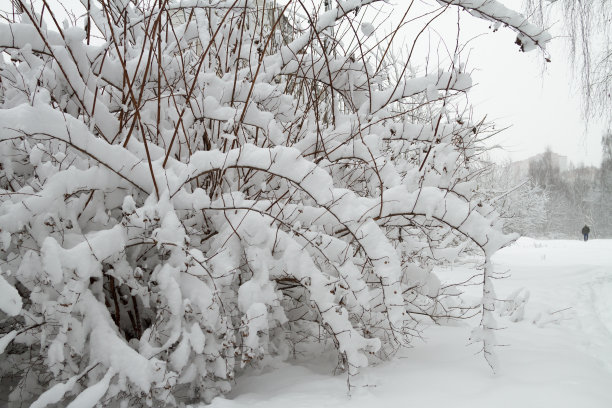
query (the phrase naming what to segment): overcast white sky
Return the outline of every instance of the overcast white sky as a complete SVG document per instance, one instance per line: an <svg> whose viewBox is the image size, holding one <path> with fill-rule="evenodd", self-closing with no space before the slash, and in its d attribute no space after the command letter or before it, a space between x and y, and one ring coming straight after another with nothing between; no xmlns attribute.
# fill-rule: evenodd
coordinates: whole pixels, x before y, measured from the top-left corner
<svg viewBox="0 0 612 408"><path fill-rule="evenodd" d="M576 164L580 163L598 165L601 161L600 139L605 127L601 120L590 120L587 127L582 115L580 83L572 76L566 45L562 38L555 38L548 48L552 61L546 65L546 70L542 72L542 53L534 52L526 54L517 52L512 40L516 37L506 29L502 32L494 33L478 40L478 49L474 49L472 63L480 69L474 73L474 80L478 84L471 95L478 111L489 112L490 117L501 124L513 126L500 136L499 141L513 159L521 159L542 151L546 146L550 146L556 152L567 156Z"/></svg>
<svg viewBox="0 0 612 408"><path fill-rule="evenodd" d="M580 82L573 78L566 42L561 36L563 29L561 18L549 31L555 38L546 47L552 62L545 64L543 53L537 50L526 53L520 52L515 42L516 34L508 28L501 28L495 33L489 28L490 24L461 11L461 41L466 42L471 39L462 56L462 62L469 55L467 68L471 73L475 85L469 95L477 119L486 115L488 121L496 122L496 129L509 128L495 137L492 144L499 144L504 148L492 151L492 158L499 161L506 159L521 160L544 151L549 145L555 153L567 156L574 164L599 165L601 161L600 138L606 128L601 120L593 119L587 124L582 116ZM436 36L443 36L448 42L450 47L454 47L457 29L457 8L453 8L431 26L436 30L431 36L424 35L419 41L424 56L427 52L428 43L435 49L438 40ZM406 0L394 0L395 9L388 24L399 21L410 1ZM431 5L439 7L435 0L416 0L410 14L416 16L416 11L432 10ZM424 19L414 23L414 27L403 31L405 44L412 44L414 36L422 26ZM522 0L497 0L516 11L522 11Z"/></svg>
<svg viewBox="0 0 612 408"><path fill-rule="evenodd" d="M473 69L473 80L476 85L470 95L476 113L496 122L499 127L511 126L496 138L496 142L504 147L505 152L499 151L493 154L495 158L509 157L517 161L543 151L548 145L557 153L568 156L574 164L599 165L601 160L600 140L605 127L601 120L591 120L587 127L582 117L580 83L572 77L566 44L563 38L557 37L546 47L553 62L543 64L543 54L537 51L522 54L514 43L516 36L511 30L502 28L496 33L488 29L488 25L462 12L463 31L466 37L482 32L488 33L470 43L469 67ZM501 0L507 6L520 11L522 0ZM549 31L558 37L562 30L561 21Z"/></svg>

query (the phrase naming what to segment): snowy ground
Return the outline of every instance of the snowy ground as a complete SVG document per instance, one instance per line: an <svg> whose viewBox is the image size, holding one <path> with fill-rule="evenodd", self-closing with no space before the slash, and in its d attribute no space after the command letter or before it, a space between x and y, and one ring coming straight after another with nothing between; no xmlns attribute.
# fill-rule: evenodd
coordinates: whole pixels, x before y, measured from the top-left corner
<svg viewBox="0 0 612 408"><path fill-rule="evenodd" d="M365 378L370 386L353 391L348 397L345 376L331 376L333 364L323 356L317 361L283 365L274 370L242 377L229 396L215 399L212 406L216 408L248 408L399 406L457 407L584 408L612 408L612 240L574 241L540 241L522 238L516 244L499 252L493 259L498 272L511 271L511 278L497 281L496 288L499 297L504 297L524 286L530 293L523 320L515 323L500 318L506 328L497 335L500 341L509 345L498 349L502 371L494 376L480 355L474 356L478 346L466 346L470 328L463 326L434 326L425 331L426 341L402 352L395 361L366 369ZM441 273L443 280L460 280L467 272L465 268L457 267Z"/></svg>

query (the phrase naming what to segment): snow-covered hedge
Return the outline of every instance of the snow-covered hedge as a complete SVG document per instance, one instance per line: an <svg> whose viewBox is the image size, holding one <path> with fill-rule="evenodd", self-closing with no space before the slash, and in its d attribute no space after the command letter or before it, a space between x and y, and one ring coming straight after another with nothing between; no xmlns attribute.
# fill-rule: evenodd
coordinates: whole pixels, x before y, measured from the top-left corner
<svg viewBox="0 0 612 408"><path fill-rule="evenodd" d="M384 61L375 62L379 49L355 36L372 35L372 30L355 31L356 16L370 1L339 1L329 11L302 10L299 2L262 10L260 2L211 0L140 2L126 0L82 1L86 15L75 24L58 24L57 11L16 0L15 20L0 23L0 120L0 353L0 376L13 378L16 387L8 398L34 402L34 408L56 403L81 407L122 402L125 406L177 404L179 400L208 400L227 391L243 367L287 358L311 341L326 342L337 350L340 366L352 377L370 361L388 357L419 333L419 322L467 315L453 288L442 287L430 268L455 258L470 241L487 257L514 238L503 234L495 210L480 198L475 182L480 125L454 110L452 95L469 90L471 79L455 64L435 74L390 81ZM483 322L472 338L484 342L485 355L491 357L494 296L484 263ZM481 6L455 1L478 15L485 13ZM508 24L522 28L514 14Z"/></svg>

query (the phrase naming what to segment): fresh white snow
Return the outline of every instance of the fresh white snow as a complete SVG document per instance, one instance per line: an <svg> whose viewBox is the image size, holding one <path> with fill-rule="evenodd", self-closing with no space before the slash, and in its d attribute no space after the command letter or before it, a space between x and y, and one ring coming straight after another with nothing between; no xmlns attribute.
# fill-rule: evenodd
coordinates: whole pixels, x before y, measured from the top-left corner
<svg viewBox="0 0 612 408"><path fill-rule="evenodd" d="M508 345L497 349L501 370L494 375L480 354L475 356L481 345L467 345L470 329L477 321L426 328L423 341L415 343L415 347L401 352L394 361L363 369L362 381L369 386L353 389L348 396L346 375L333 376L334 357L323 355L317 359L283 364L272 370L251 373L239 378L230 395L213 399L212 408L343 407L401 406L456 407L587 408L612 408L612 240L572 241L543 241L522 237L515 244L498 252L492 259L497 273L510 272L510 277L495 281L498 298L507 298L522 287L521 296L529 298L525 305L523 319L516 322L507 317L499 318L500 326L506 327L497 334L499 342ZM445 283L462 280L474 273L470 265L456 266L437 272ZM467 288L477 297L480 287L472 286Z"/></svg>

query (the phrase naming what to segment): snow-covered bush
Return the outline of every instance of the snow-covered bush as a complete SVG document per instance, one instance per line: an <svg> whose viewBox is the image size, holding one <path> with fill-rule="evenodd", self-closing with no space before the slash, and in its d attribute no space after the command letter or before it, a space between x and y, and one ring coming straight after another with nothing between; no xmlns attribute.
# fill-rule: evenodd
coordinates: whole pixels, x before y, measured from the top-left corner
<svg viewBox="0 0 612 408"><path fill-rule="evenodd" d="M122 402L122 406L175 405L181 400L207 400L227 391L244 366L262 366L275 359L284 359L311 340L327 341L337 350L340 367L352 377L372 359L386 358L420 332L420 320L465 316L466 312L452 288L443 288L430 268L457 256L469 240L485 254L482 325L473 334L492 364L494 294L488 274L490 254L513 239L502 233L496 211L476 193L474 163L481 126L462 115L451 98L470 89L470 77L453 58L447 70L412 78L405 69L397 82L391 82L379 48L365 41L373 26L356 29L362 8L373 1L339 1L329 11L304 10L299 2L263 8L261 2L236 0L82 1L84 17L63 24L45 0L40 8L19 0L0 26L0 150L0 238L1 244L0 303L0 374L17 382L10 397L41 407L57 402L80 407ZM545 43L549 37L495 2L452 1L474 14L516 28L524 48Z"/></svg>

